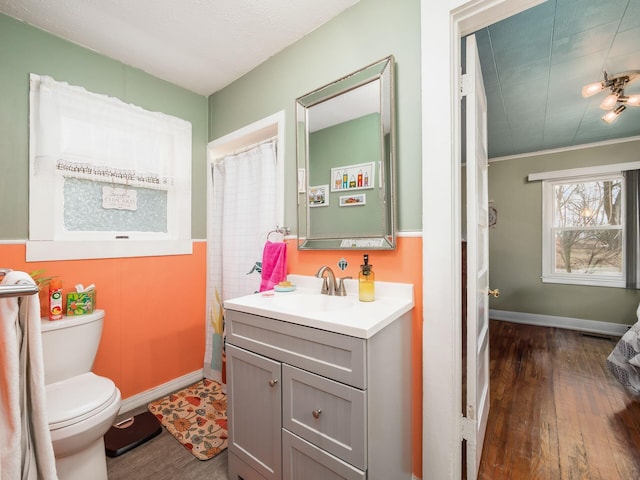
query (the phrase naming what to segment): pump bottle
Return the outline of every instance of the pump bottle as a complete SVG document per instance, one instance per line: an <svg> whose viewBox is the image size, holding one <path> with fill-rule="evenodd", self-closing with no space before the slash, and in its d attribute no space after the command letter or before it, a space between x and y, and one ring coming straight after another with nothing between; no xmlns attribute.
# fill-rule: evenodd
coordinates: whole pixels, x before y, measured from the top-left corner
<svg viewBox="0 0 640 480"><path fill-rule="evenodd" d="M361 267L359 274L359 300L365 302L370 302L375 300L375 275L372 268L373 266L368 264L368 255L364 254L364 263Z"/></svg>

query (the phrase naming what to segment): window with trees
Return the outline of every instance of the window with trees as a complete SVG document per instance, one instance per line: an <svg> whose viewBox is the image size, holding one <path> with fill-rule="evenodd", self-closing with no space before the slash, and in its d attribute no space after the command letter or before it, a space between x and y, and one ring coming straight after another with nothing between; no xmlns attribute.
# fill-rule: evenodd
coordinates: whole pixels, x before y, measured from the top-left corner
<svg viewBox="0 0 640 480"><path fill-rule="evenodd" d="M543 182L543 281L559 283L625 287L625 181L622 172L611 173L561 179L547 180Z"/></svg>

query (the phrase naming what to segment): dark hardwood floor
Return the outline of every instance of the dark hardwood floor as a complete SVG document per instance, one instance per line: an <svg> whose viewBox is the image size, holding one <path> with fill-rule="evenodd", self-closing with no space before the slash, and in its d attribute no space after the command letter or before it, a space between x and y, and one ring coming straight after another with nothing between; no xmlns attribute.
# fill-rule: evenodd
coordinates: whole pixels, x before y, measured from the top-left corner
<svg viewBox="0 0 640 480"><path fill-rule="evenodd" d="M640 479L640 401L626 392L606 369L606 358L618 340L588 336L576 331L519 324L492 320L490 326L491 380L491 406L478 479L484 480L519 479L552 480L635 480Z"/></svg>

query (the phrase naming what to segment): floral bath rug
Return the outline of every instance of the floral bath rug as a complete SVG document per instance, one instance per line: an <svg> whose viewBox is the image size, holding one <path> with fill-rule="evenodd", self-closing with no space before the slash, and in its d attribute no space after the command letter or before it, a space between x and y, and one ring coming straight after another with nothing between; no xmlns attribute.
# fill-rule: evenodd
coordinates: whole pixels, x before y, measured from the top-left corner
<svg viewBox="0 0 640 480"><path fill-rule="evenodd" d="M208 379L203 380L182 390L148 404L148 409L177 440L195 456L200 460L208 460L227 448L227 402L226 395L218 383Z"/></svg>

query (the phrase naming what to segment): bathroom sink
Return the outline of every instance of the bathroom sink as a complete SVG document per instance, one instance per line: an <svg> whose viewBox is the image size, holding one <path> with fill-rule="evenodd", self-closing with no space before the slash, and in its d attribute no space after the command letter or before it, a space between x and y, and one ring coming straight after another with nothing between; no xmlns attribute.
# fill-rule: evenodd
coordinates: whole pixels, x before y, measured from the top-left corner
<svg viewBox="0 0 640 480"><path fill-rule="evenodd" d="M283 294L275 296L272 300L273 304L279 308L291 312L307 313L310 312L324 312L348 309L354 306L357 301L357 298L345 296L333 296L322 294L313 294L302 293L298 294Z"/></svg>
<svg viewBox="0 0 640 480"><path fill-rule="evenodd" d="M252 294L227 300L223 303L225 308L294 324L306 326L359 338L369 338L413 308L413 285L409 284L386 282L376 282L376 296L373 302L360 302L358 295L358 281L354 279L344 279L347 296L331 296L320 293L324 279L312 276L289 274L286 279L296 286L295 290L287 292L269 291Z"/></svg>

